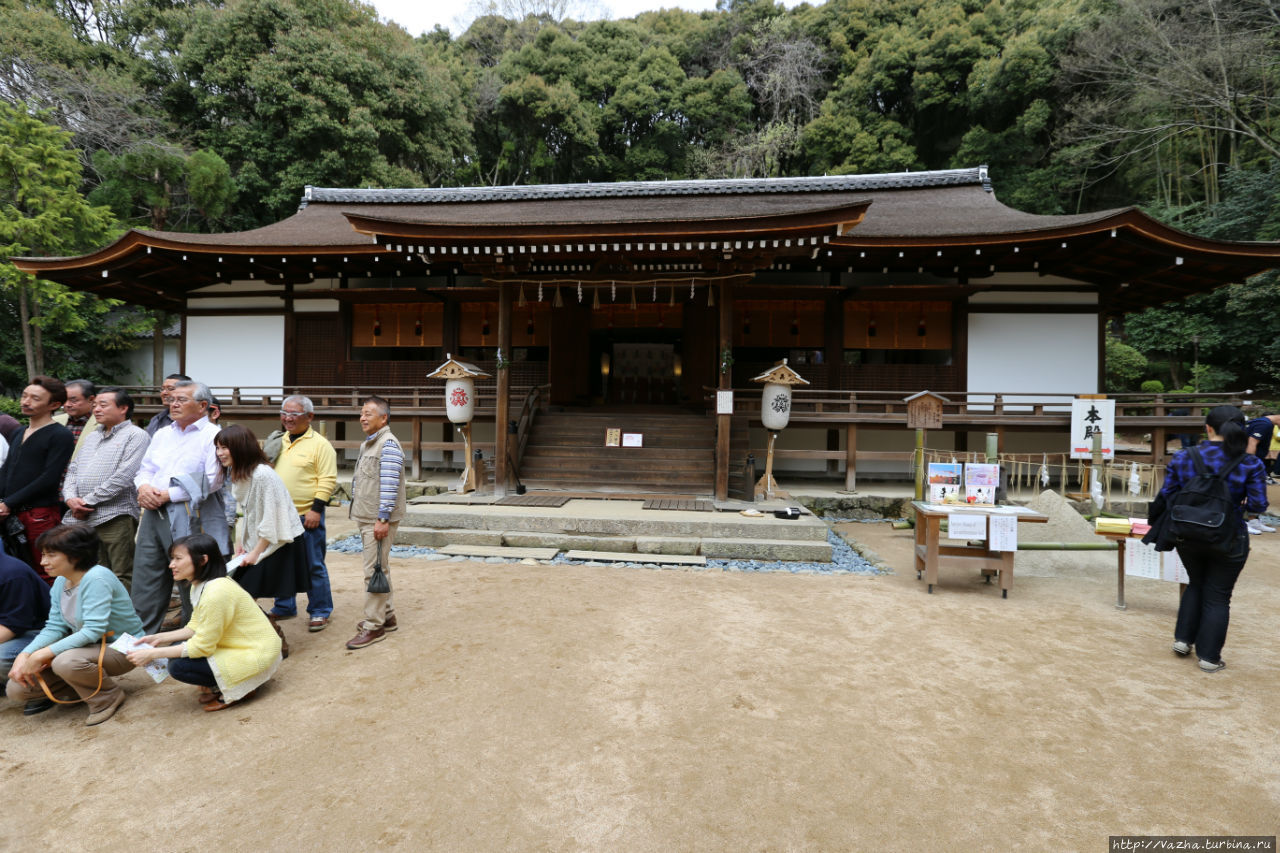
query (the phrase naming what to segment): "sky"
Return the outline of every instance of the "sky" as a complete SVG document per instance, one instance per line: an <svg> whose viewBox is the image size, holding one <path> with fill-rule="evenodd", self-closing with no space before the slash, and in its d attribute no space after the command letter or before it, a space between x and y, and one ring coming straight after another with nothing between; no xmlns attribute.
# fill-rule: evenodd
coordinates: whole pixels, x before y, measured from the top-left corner
<svg viewBox="0 0 1280 853"><path fill-rule="evenodd" d="M413 37L429 31L437 24L449 30L455 37L463 32L470 23L471 17L469 10L472 4L466 0L440 0L436 2L425 2L421 0L366 0L376 8L380 16L402 25ZM616 19L630 18L644 11L653 9L679 7L693 12L715 9L715 0L599 0L598 4L607 11L607 16Z"/></svg>

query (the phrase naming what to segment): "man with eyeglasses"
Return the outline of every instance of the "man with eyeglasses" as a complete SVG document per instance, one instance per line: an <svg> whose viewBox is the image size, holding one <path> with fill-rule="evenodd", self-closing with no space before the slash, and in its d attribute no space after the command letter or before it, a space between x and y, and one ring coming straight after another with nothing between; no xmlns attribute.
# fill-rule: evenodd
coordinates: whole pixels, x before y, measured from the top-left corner
<svg viewBox="0 0 1280 853"><path fill-rule="evenodd" d="M175 373L168 376L162 381L161 394L162 409L148 423L145 429L149 436L154 436L157 430L169 425L172 421L170 409L170 400L174 387L180 382L191 382L190 377Z"/></svg>
<svg viewBox="0 0 1280 853"><path fill-rule="evenodd" d="M275 470L285 484L300 516L304 528L303 541L309 566L311 586L308 595L309 632L319 632L328 626L333 608L332 594L325 561L326 542L325 509L337 485L337 454L329 441L310 427L315 413L312 401L305 396L295 395L284 399L280 413L283 428L279 453L274 462ZM276 599L270 614L279 620L297 616L296 596Z"/></svg>
<svg viewBox="0 0 1280 853"><path fill-rule="evenodd" d="M134 480L141 512L135 555L131 594L133 605L148 635L160 632L170 600L173 582L169 569L168 549L175 539L198 531L211 535L227 553L230 539L223 503L223 470L214 451L214 439L219 429L208 420L207 413L212 396L206 384L180 379L172 388L169 407L172 423L156 430ZM181 586L183 624L192 611L185 585Z"/></svg>

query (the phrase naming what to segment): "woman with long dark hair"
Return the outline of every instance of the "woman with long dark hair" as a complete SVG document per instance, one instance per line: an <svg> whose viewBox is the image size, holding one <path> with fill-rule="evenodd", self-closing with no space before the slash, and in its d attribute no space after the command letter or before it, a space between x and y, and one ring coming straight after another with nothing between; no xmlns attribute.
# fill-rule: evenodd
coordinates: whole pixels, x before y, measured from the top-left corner
<svg viewBox="0 0 1280 853"><path fill-rule="evenodd" d="M310 589L310 573L301 539L304 531L294 504L283 482L268 463L255 436L243 425L233 425L219 432L214 440L219 462L230 470L230 480L236 502L244 516L233 542L234 553L241 558L240 567L234 571L234 579L254 598L287 598Z"/></svg>
<svg viewBox="0 0 1280 853"><path fill-rule="evenodd" d="M1208 472L1215 474L1229 468L1225 480L1234 511L1234 518L1228 519L1233 535L1231 547L1224 550L1208 548L1195 543L1173 542L1190 580L1182 597L1175 627L1174 653L1188 656L1194 647L1202 671L1215 672L1225 667L1221 652L1226 636L1233 588L1248 556L1249 539L1244 512L1262 513L1267 507L1265 466L1258 457L1246 453L1247 439L1242 411L1232 406L1217 406L1206 417L1207 439L1194 448L1183 449L1169 461L1157 507L1169 507L1181 489L1197 475L1193 453L1198 454ZM1161 533L1156 547L1166 550L1170 537ZM1156 526L1165 527L1156 517L1161 512L1153 506L1153 534Z"/></svg>
<svg viewBox="0 0 1280 853"><path fill-rule="evenodd" d="M282 658L282 642L262 609L239 585L226 577L226 570L219 544L207 534L195 534L175 540L170 550L170 569L175 580L190 582L194 610L189 624L181 629L140 638L155 648L137 648L127 654L130 662L140 666L157 659L167 659L169 672L177 681L197 685L197 697L205 711L217 711L250 696L275 673Z"/></svg>

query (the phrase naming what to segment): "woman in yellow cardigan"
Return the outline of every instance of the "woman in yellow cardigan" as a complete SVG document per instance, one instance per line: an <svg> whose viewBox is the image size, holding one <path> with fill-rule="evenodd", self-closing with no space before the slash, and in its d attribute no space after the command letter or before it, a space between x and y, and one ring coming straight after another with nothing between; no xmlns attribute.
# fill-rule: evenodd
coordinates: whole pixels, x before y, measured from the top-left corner
<svg viewBox="0 0 1280 853"><path fill-rule="evenodd" d="M187 627L141 638L155 648L133 650L127 657L137 666L158 658L169 658L169 673L177 680L199 686L198 698L206 712L220 710L251 695L275 673L282 658L280 638L259 605L227 573L219 544L208 534L195 534L175 540L170 550L170 569L175 580L191 582L192 615Z"/></svg>

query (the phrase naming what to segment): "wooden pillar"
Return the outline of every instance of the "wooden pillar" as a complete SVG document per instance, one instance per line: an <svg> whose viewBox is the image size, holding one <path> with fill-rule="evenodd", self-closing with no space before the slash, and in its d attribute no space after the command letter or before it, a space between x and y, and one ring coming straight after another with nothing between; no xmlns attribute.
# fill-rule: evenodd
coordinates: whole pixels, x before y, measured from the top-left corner
<svg viewBox="0 0 1280 853"><path fill-rule="evenodd" d="M715 494L716 500L726 500L728 496L730 433L732 426L732 415L717 415L717 429ZM719 360L725 349L732 347L733 299L734 288L730 282L726 281L720 284L717 361L717 370L719 371ZM725 371L720 372L717 387L722 390L732 390L732 367Z"/></svg>
<svg viewBox="0 0 1280 853"><path fill-rule="evenodd" d="M846 435L846 452L845 456L846 466L845 487L847 491L856 491L856 460L857 424L848 424L845 429Z"/></svg>
<svg viewBox="0 0 1280 853"><path fill-rule="evenodd" d="M507 422L509 418L510 368L497 370L497 395L495 421L494 495L505 496L507 487L508 467L507 455L508 447L508 435ZM511 288L499 285L498 345L504 359L511 359L511 339L512 305Z"/></svg>
<svg viewBox="0 0 1280 853"><path fill-rule="evenodd" d="M416 414L412 419L411 426L411 478L416 481L421 480L421 470L422 452L421 448L422 438L422 417Z"/></svg>

